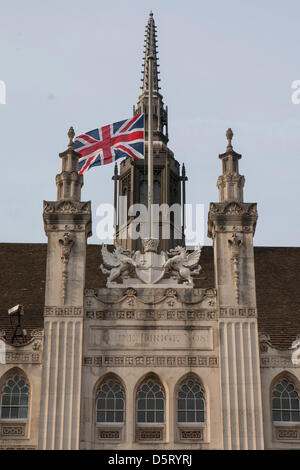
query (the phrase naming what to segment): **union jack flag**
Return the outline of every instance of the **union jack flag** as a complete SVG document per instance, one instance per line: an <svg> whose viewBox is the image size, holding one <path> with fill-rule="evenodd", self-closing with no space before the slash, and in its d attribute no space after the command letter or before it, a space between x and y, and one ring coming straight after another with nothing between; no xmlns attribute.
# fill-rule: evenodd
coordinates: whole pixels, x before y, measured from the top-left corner
<svg viewBox="0 0 300 470"><path fill-rule="evenodd" d="M132 118L98 128L75 137L74 142L74 150L83 156L79 159L78 173L82 174L87 170L95 166L103 165L111 163L120 158L129 156L138 159L144 158L144 114L139 114Z"/></svg>

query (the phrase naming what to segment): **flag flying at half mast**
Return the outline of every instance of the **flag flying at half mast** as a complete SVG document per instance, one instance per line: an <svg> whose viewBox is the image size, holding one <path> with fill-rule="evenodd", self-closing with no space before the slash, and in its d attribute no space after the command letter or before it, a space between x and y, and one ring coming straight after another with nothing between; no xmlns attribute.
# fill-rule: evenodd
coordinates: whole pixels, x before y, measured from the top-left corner
<svg viewBox="0 0 300 470"><path fill-rule="evenodd" d="M87 170L95 166L103 165L111 163L120 158L129 156L133 158L140 159L144 158L144 114L139 114L132 118L98 128L78 136L74 140L74 150L83 156L79 159L79 165L78 170L79 174L83 174Z"/></svg>

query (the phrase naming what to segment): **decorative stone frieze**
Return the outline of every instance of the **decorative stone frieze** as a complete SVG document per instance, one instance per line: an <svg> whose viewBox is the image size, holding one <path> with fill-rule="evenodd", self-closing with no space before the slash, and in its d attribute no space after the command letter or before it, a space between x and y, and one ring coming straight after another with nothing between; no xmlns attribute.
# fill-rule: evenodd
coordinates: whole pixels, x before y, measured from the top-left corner
<svg viewBox="0 0 300 470"><path fill-rule="evenodd" d="M73 214L91 214L91 201L84 202L78 201L43 201L43 208L44 214L54 213Z"/></svg>
<svg viewBox="0 0 300 470"><path fill-rule="evenodd" d="M300 426L296 427L286 426L287 427L282 426L278 427L276 425L275 430L275 437L277 440L284 441L294 441L292 440L300 441Z"/></svg>
<svg viewBox="0 0 300 470"><path fill-rule="evenodd" d="M179 310L118 310L114 311L110 310L86 310L85 315L87 319L105 320L109 321L122 320L140 320L153 321L168 320L189 321L212 320L216 320L218 316L216 311L200 310ZM253 309L248 309L249 312Z"/></svg>
<svg viewBox="0 0 300 470"><path fill-rule="evenodd" d="M24 438L26 435L26 423L19 423L15 422L13 423L3 422L1 423L0 424L0 438L11 438L9 439Z"/></svg>
<svg viewBox="0 0 300 470"><path fill-rule="evenodd" d="M52 317L50 316L59 317L83 317L83 308L81 307L45 307L44 310L44 316L47 317Z"/></svg>
<svg viewBox="0 0 300 470"><path fill-rule="evenodd" d="M204 430L200 428L201 429L188 429L182 428L184 429L179 429L179 436L180 440L185 441L203 441L204 439Z"/></svg>
<svg viewBox="0 0 300 470"><path fill-rule="evenodd" d="M138 428L137 431L137 440L142 441L159 441L163 440L163 428L155 429L157 428Z"/></svg>
<svg viewBox="0 0 300 470"><path fill-rule="evenodd" d="M214 356L182 355L175 356L161 355L142 355L120 355L116 356L112 355L84 356L83 361L83 366L108 367L187 367L191 366L198 367L219 367L218 357Z"/></svg>
<svg viewBox="0 0 300 470"><path fill-rule="evenodd" d="M222 318L231 318L238 317L236 318L243 317L257 317L257 313L256 308L250 307L241 307L237 308L229 307L223 307L219 309L219 317Z"/></svg>

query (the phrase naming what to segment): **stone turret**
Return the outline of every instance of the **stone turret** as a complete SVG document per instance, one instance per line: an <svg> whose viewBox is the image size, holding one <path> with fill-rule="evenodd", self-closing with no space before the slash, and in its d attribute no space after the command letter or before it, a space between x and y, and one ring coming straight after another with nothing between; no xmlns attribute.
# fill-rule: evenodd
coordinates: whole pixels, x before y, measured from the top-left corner
<svg viewBox="0 0 300 470"><path fill-rule="evenodd" d="M241 159L241 155L237 153L233 150L232 144L232 140L233 134L232 130L229 128L226 133L226 135L228 142L227 148L225 153L219 155L219 157L222 161L222 175L218 179L217 186L219 190L219 198L220 202L227 202L232 201L243 202L243 189L245 181L245 177L239 174L239 159Z"/></svg>
<svg viewBox="0 0 300 470"><path fill-rule="evenodd" d="M219 202L211 203L208 218L208 236L213 239L215 278L217 293L219 312L220 351L224 449L259 449L263 448L262 408L258 340L253 240L257 218L256 203L243 203L243 189L245 178L239 174L238 162L242 157L232 149L232 130L228 129L226 135L228 142L226 152L219 156L222 161L222 174L219 178L217 185L219 189Z"/></svg>
<svg viewBox="0 0 300 470"><path fill-rule="evenodd" d="M81 202L81 188L83 184L83 177L77 173L79 154L74 151L73 146L74 131L71 127L68 134L69 142L67 150L59 155L62 160L62 172L56 176L57 194L57 201L44 201L44 210L43 215L45 231L48 238L45 302L44 317L45 345L47 349L47 355L43 365L41 412L39 435L39 449L79 449L79 434L83 324L86 253L87 237L91 235L91 202Z"/></svg>
<svg viewBox="0 0 300 470"><path fill-rule="evenodd" d="M73 139L75 135L73 127L71 127L68 132L69 142L68 149L59 155L62 160L62 172L56 176L57 194L57 200L60 201L61 200L80 201L81 197L81 189L83 185L83 176L78 174L78 158L82 156L75 152L73 148Z"/></svg>

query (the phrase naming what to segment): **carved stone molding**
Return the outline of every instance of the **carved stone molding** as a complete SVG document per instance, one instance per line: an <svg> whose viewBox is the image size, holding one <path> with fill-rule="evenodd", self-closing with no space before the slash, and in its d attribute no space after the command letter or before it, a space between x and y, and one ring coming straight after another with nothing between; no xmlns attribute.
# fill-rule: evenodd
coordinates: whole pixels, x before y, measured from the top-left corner
<svg viewBox="0 0 300 470"><path fill-rule="evenodd" d="M196 305L201 303L205 300L208 300L209 307L215 307L216 303L216 289L212 288L201 289L197 289L198 294L194 294L192 300L185 300L184 296L181 294L179 289L171 288L166 289L161 297L147 301L142 299L137 293L136 289L128 288L122 292L119 299L115 300L108 300L102 296L100 297L97 289L86 288L84 292L85 298L85 303L88 308L91 304L89 297L92 297L98 300L102 303L110 306L109 309L111 309L111 306L116 305L121 303L129 297L134 297L140 304L147 305L157 305L163 302L169 298L175 302L176 299L179 302L184 305L191 306Z"/></svg>
<svg viewBox="0 0 300 470"><path fill-rule="evenodd" d="M17 352L13 351L7 350L4 354L4 363L7 364L16 364L20 363L20 364L24 363L35 364L40 364L42 359L42 355L41 352L34 352L34 353L26 351L22 351L18 350Z"/></svg>
<svg viewBox="0 0 300 470"><path fill-rule="evenodd" d="M83 317L83 308L81 307L45 307L44 310L44 316L51 317L51 316L56 317Z"/></svg>
<svg viewBox="0 0 300 470"><path fill-rule="evenodd" d="M74 244L74 241L69 232L65 232L63 236L63 238L59 239L59 243L61 246L61 250L62 272L62 284L61 288L62 294L62 302L64 306L66 298L67 293L68 271L68 265L71 252L72 248Z"/></svg>
<svg viewBox="0 0 300 470"><path fill-rule="evenodd" d="M72 201L43 201L43 210L44 214L54 213L75 214L91 214L91 201L86 202Z"/></svg>
<svg viewBox="0 0 300 470"><path fill-rule="evenodd" d="M296 365L292 363L291 358L292 357L286 356L278 356L272 355L274 356L264 356L260 358L260 364L262 368L272 367L279 368L300 368L300 364Z"/></svg>
<svg viewBox="0 0 300 470"><path fill-rule="evenodd" d="M162 441L163 439L163 427L161 428L150 428L146 427L148 428L138 428L136 433L137 435L137 440L142 441Z"/></svg>
<svg viewBox="0 0 300 470"><path fill-rule="evenodd" d="M160 356L136 355L116 356L110 355L106 356L102 355L100 356L85 356L83 359L83 365L87 366L106 367L173 367L218 367L218 358L215 356L170 356L164 355Z"/></svg>
<svg viewBox="0 0 300 470"><path fill-rule="evenodd" d="M182 441L203 441L204 439L204 431L202 428L196 429L191 429L181 428L183 429L179 429L179 439Z"/></svg>
<svg viewBox="0 0 300 470"><path fill-rule="evenodd" d="M275 437L277 440L284 441L291 441L293 440L300 441L300 425L299 427L295 427L285 426L287 427L282 426L278 427L276 425L275 432Z"/></svg>
<svg viewBox="0 0 300 470"><path fill-rule="evenodd" d="M8 438L13 439L20 438L24 438L26 434L26 423L8 423L2 422L4 423L0 423L0 438Z"/></svg>
<svg viewBox="0 0 300 470"><path fill-rule="evenodd" d="M257 313L255 308L251 307L243 307L235 308L229 307L227 308L221 307L219 313L220 318L243 317L257 317Z"/></svg>
<svg viewBox="0 0 300 470"><path fill-rule="evenodd" d="M241 203L233 201L232 202L216 203L210 203L210 215L217 214L241 215L257 215L257 203Z"/></svg>
<svg viewBox="0 0 300 470"><path fill-rule="evenodd" d="M109 310L86 310L85 317L89 319L106 320L144 320L152 321L167 320L189 321L206 320L214 320L218 317L216 311L202 310L181 310L174 310L119 310L115 311Z"/></svg>
<svg viewBox="0 0 300 470"><path fill-rule="evenodd" d="M105 429L97 428L96 435L98 440L120 440L121 438L121 429Z"/></svg>
<svg viewBox="0 0 300 470"><path fill-rule="evenodd" d="M232 239L229 239L228 242L231 249L231 259L232 267L233 279L235 291L235 299L237 306L239 303L239 266L240 248L242 244L242 240L237 237L236 233L232 233Z"/></svg>

